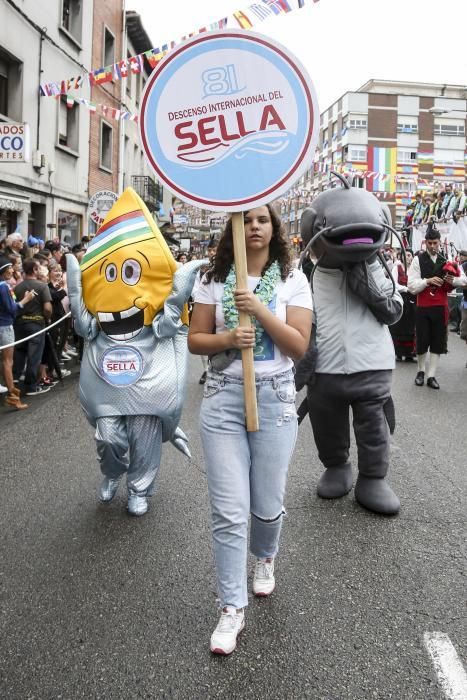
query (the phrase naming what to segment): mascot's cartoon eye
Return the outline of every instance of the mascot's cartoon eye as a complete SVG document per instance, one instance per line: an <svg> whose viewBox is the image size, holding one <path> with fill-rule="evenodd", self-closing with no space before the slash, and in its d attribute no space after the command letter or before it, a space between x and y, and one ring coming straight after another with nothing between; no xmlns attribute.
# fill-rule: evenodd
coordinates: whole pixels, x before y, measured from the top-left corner
<svg viewBox="0 0 467 700"><path fill-rule="evenodd" d="M139 262L133 259L128 259L123 263L122 268L122 279L125 283L129 285L133 285L137 283L141 276L141 266Z"/></svg>
<svg viewBox="0 0 467 700"><path fill-rule="evenodd" d="M105 276L107 281L112 282L116 280L117 276L117 269L115 264L111 263L106 267L105 272Z"/></svg>

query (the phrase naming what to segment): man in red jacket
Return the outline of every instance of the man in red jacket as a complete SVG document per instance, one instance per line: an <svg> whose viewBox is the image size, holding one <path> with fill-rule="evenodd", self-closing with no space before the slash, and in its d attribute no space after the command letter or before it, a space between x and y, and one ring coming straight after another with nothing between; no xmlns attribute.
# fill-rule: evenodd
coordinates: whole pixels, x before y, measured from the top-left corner
<svg viewBox="0 0 467 700"><path fill-rule="evenodd" d="M427 376L427 386L433 389L440 388L435 376L440 355L447 353L447 326L449 313L447 296L452 287L467 285L467 278L461 271L458 277L443 270L448 261L440 252L440 232L433 226L428 226L425 238L426 250L415 257L409 270L408 279L408 291L417 296L416 321L416 347L418 366L418 371L415 380L416 386L423 386L425 378L425 367L428 350L430 351Z"/></svg>

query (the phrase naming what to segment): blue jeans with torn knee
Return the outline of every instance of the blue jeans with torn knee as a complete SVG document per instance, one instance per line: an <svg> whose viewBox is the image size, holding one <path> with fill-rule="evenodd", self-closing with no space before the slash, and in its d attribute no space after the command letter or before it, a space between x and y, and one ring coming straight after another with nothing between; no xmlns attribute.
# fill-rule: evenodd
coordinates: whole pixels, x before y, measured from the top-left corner
<svg viewBox="0 0 467 700"><path fill-rule="evenodd" d="M251 511L250 550L255 557L275 557L278 549L288 468L297 437L297 418L295 406L295 390L293 370L271 377L257 379L256 387L259 421L259 432L246 432L243 383L241 379L210 371L206 380L200 416L200 425L211 506L213 539L218 586L221 607L228 605L243 608L248 604L247 587L247 557L248 519Z"/></svg>

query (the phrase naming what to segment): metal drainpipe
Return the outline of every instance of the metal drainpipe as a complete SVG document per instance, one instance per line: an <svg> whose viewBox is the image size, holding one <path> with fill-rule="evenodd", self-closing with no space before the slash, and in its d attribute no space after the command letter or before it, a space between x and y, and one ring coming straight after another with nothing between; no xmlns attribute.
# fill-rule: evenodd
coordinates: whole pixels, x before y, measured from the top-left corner
<svg viewBox="0 0 467 700"><path fill-rule="evenodd" d="M118 171L118 196L123 192L124 159L125 157L124 147L125 135L125 120L119 120L119 148ZM126 59L127 52L126 29L126 0L122 0L122 10L123 14L122 29L122 58ZM120 110L122 110L124 106L124 100L126 85L126 79L120 79Z"/></svg>
<svg viewBox="0 0 467 700"><path fill-rule="evenodd" d="M38 90L37 97L37 122L36 145L36 150L39 151L40 133L40 126L41 104L41 97L40 90ZM47 31L47 27L42 27L40 34L39 60L38 65L39 85L41 84L42 64L42 48L45 35Z"/></svg>

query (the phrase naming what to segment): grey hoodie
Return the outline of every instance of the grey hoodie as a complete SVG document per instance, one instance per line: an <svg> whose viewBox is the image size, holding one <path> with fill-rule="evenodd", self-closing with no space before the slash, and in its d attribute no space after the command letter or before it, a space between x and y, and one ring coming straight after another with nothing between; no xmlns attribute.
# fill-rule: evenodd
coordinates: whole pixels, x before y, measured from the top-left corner
<svg viewBox="0 0 467 700"><path fill-rule="evenodd" d="M316 372L320 374L352 374L372 370L382 370L393 369L395 365L395 354L392 339L387 325L379 321L366 303L350 289L346 272L342 270L325 268L318 266L313 279L313 297L315 317L317 326L316 345L318 354ZM371 275L376 286L383 296L391 297L393 288L392 283L385 275L381 264L376 260L367 264L367 270ZM403 301L397 290L391 300L392 305L396 310L396 316L390 323L395 323L402 313Z"/></svg>

